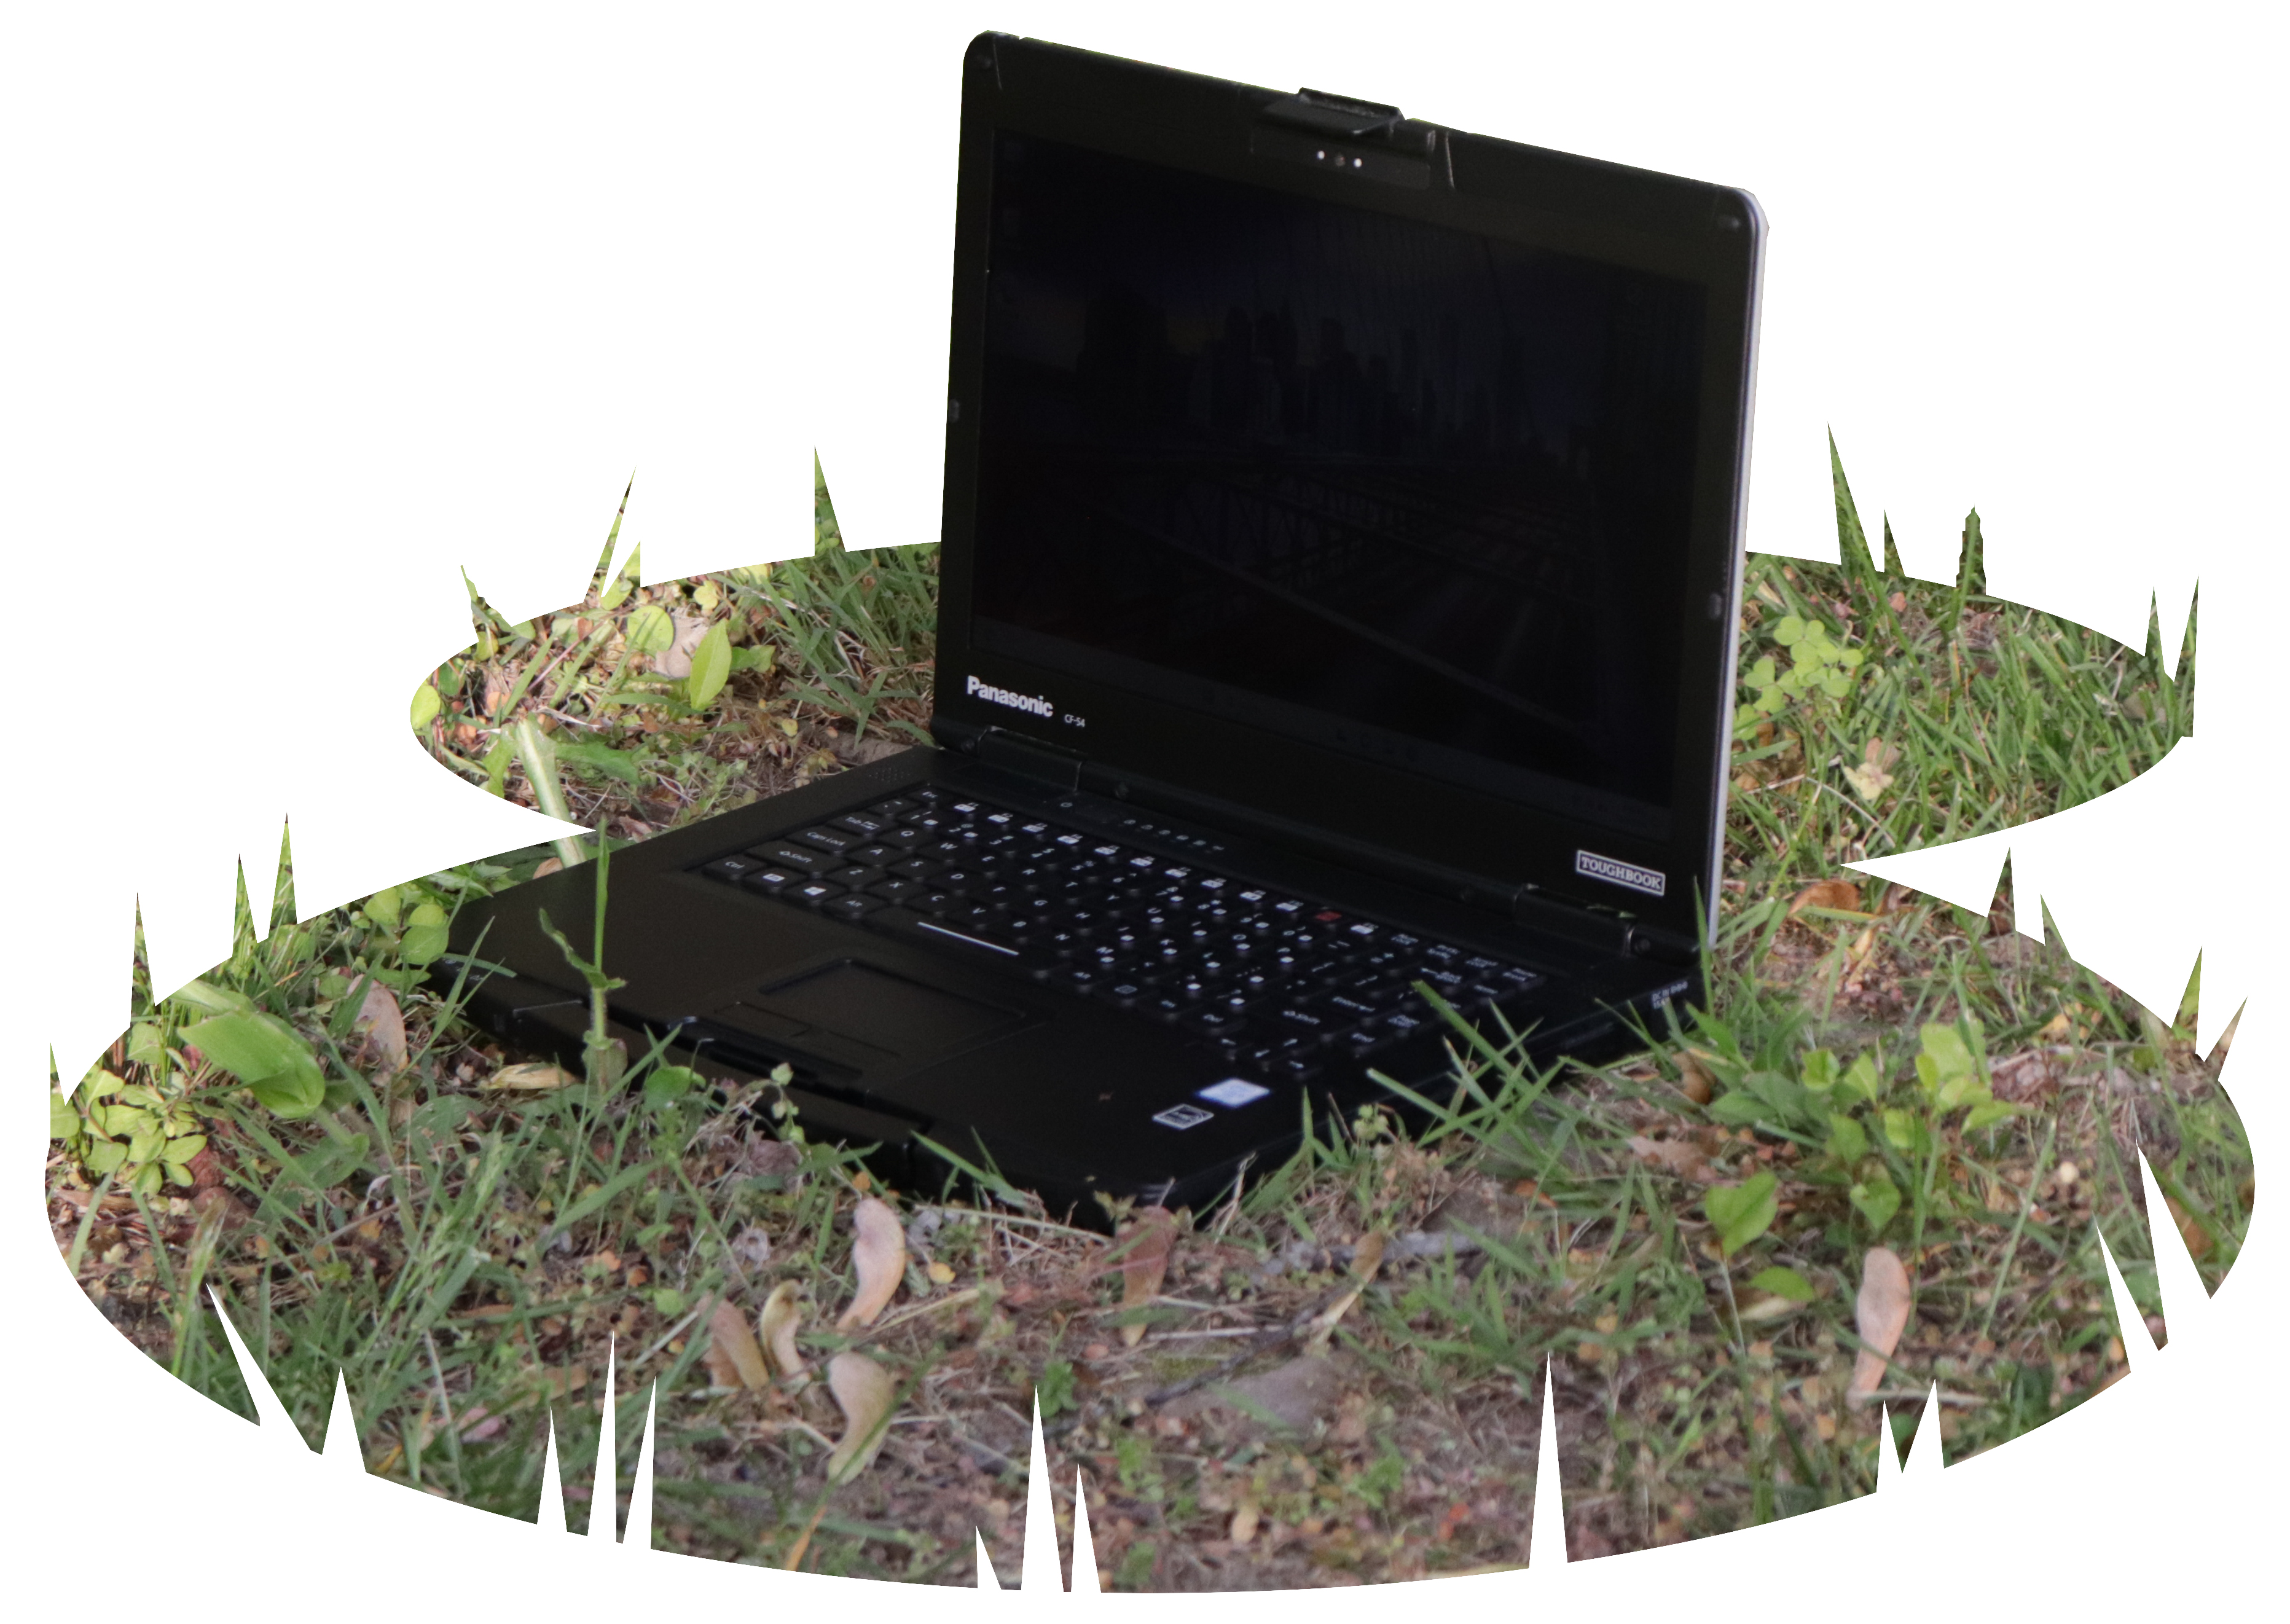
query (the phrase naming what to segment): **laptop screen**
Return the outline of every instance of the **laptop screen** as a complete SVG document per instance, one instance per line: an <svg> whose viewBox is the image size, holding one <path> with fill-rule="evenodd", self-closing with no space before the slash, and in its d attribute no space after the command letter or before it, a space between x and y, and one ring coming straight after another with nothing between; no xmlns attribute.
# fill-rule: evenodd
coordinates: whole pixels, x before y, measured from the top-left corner
<svg viewBox="0 0 2290 1624"><path fill-rule="evenodd" d="M995 138L971 641L978 648L1658 841L1671 833L1681 650L1705 312L1701 285L1523 244L1004 132Z"/></svg>

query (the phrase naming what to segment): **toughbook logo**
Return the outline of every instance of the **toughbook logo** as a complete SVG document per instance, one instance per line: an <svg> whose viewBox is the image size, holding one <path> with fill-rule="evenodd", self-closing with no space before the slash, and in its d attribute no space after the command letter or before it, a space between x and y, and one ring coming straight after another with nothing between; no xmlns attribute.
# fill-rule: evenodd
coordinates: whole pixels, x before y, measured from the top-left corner
<svg viewBox="0 0 2290 1624"><path fill-rule="evenodd" d="M1056 713L1049 698L1026 695L981 682L976 676L966 676L965 693L991 703L1045 717L1051 717Z"/></svg>
<svg viewBox="0 0 2290 1624"><path fill-rule="evenodd" d="M1666 890L1666 876L1661 872L1628 863L1579 849L1575 854L1574 870L1578 875L1619 885L1656 897L1664 896Z"/></svg>

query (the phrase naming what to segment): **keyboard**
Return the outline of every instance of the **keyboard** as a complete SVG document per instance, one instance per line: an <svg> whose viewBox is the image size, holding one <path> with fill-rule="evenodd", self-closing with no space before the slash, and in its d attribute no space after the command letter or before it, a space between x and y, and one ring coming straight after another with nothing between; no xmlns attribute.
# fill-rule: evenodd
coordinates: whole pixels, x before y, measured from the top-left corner
<svg viewBox="0 0 2290 1624"><path fill-rule="evenodd" d="M1234 1061L1269 1076L1309 1081L1333 1060L1367 1056L1414 1037L1439 1020L1418 986L1468 1016L1541 984L1541 973L1505 958L1258 884L1233 872L1154 852L977 796L925 785L702 865L696 871L714 880L858 924L977 949L1017 974L1192 1032Z"/></svg>

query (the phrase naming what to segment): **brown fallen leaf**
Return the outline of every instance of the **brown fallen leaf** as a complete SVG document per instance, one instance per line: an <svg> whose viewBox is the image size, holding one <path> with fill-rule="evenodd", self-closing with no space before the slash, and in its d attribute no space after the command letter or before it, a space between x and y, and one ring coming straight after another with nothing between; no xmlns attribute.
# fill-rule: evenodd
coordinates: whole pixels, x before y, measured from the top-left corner
<svg viewBox="0 0 2290 1624"><path fill-rule="evenodd" d="M1695 1105L1707 1105L1714 1094L1715 1079L1703 1057L1694 1051L1687 1050L1678 1053L1677 1060L1681 1073L1681 1091Z"/></svg>
<svg viewBox="0 0 2290 1624"><path fill-rule="evenodd" d="M535 868L532 876L535 879L562 871L564 865L561 858L552 856L543 860Z"/></svg>
<svg viewBox="0 0 2290 1624"><path fill-rule="evenodd" d="M1856 1303L1856 1329L1864 1347L1858 1352L1847 1394L1854 1402L1867 1402L1882 1384L1889 1360L1905 1328L1910 1310L1910 1283L1902 1260L1887 1248L1873 1248L1864 1257L1863 1276Z"/></svg>
<svg viewBox="0 0 2290 1624"><path fill-rule="evenodd" d="M483 1085L487 1090L513 1091L546 1091L568 1086L580 1081L574 1075L550 1062L527 1062L503 1067L485 1080Z"/></svg>
<svg viewBox="0 0 2290 1624"><path fill-rule="evenodd" d="M680 608L670 611L672 635L670 646L653 656L653 670L663 678L680 679L688 677L692 672L693 657L708 629L709 623L705 614L696 615Z"/></svg>
<svg viewBox="0 0 2290 1624"><path fill-rule="evenodd" d="M712 1384L719 1388L762 1388L769 1384L770 1375L762 1351L741 1311L727 1299L718 1301L709 1318L710 1340L703 1356Z"/></svg>
<svg viewBox="0 0 2290 1624"><path fill-rule="evenodd" d="M903 1276L906 1256L905 1236L893 1211L881 1200L871 1196L861 1200L853 1213L854 1237L853 1260L858 1284L853 1300L837 1321L837 1330L844 1332L873 1324L895 1293Z"/></svg>
<svg viewBox="0 0 2290 1624"><path fill-rule="evenodd" d="M1245 1546L1253 1539L1260 1526L1261 1507L1253 1499L1243 1500L1234 1510L1227 1537L1234 1546Z"/></svg>
<svg viewBox="0 0 2290 1624"><path fill-rule="evenodd" d="M1628 1140L1628 1147L1636 1158L1649 1165L1658 1167L1674 1176L1700 1182L1711 1182L1717 1177L1701 1149L1690 1141L1678 1140L1654 1140L1635 1135Z"/></svg>
<svg viewBox="0 0 2290 1624"><path fill-rule="evenodd" d="M1798 893L1788 910L1788 916L1793 918L1808 908L1854 912L1861 911L1858 887L1852 883L1839 879L1829 879L1810 884Z"/></svg>
<svg viewBox="0 0 2290 1624"><path fill-rule="evenodd" d="M798 1351L796 1339L802 1317L794 1281L783 1281L773 1289L758 1317L758 1332L765 1355L781 1380L792 1387L808 1380L806 1369Z"/></svg>
<svg viewBox="0 0 2290 1624"><path fill-rule="evenodd" d="M888 1424L896 1397L895 1382L883 1368L861 1354L847 1350L834 1356L828 1367L828 1387L846 1419L845 1431L827 1460L829 1481L840 1484L865 1470L871 1464L887 1435Z"/></svg>
<svg viewBox="0 0 2290 1624"><path fill-rule="evenodd" d="M1900 750L1878 738L1873 738L1865 745L1862 763L1846 768L1844 775L1857 795L1864 800L1874 802L1894 780L1889 769L1900 760Z"/></svg>
<svg viewBox="0 0 2290 1624"><path fill-rule="evenodd" d="M252 1212L234 1196L218 1185L196 1190L189 1201L197 1226L212 1225L217 1234L232 1233L244 1228L252 1217Z"/></svg>
<svg viewBox="0 0 2290 1624"><path fill-rule="evenodd" d="M1121 1307L1125 1311L1143 1308L1159 1295L1165 1281L1175 1231L1173 1215L1157 1205L1141 1209L1117 1235L1116 1250L1120 1253L1124 1288ZM1148 1326L1141 1320L1121 1327L1124 1344L1133 1348L1142 1340Z"/></svg>
<svg viewBox="0 0 2290 1624"><path fill-rule="evenodd" d="M2212 1249L2214 1242L2206 1227L2175 1198L2166 1195L2166 1204L2187 1247L2190 1258L2198 1263Z"/></svg>
<svg viewBox="0 0 2290 1624"><path fill-rule="evenodd" d="M391 989L379 980L370 980L353 1028L364 1036L384 1078L393 1076L407 1064L408 1046L404 1023L398 1002Z"/></svg>

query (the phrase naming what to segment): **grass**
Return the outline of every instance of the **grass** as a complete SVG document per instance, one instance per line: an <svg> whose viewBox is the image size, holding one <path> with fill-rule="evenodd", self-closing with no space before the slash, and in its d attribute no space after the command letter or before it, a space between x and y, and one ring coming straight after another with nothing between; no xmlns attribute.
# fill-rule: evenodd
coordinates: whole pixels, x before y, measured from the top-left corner
<svg viewBox="0 0 2290 1624"><path fill-rule="evenodd" d="M203 1292L218 1289L291 1412L315 1440L344 1372L372 1471L512 1516L532 1515L551 1404L574 1526L584 1522L607 1349L614 1356L622 1482L658 1384L656 1540L693 1554L876 1577L967 1584L978 1526L1006 1580L1016 1569L1030 1396L1040 1381L1064 1519L1077 1460L1088 1469L1098 1561L1117 1587L1236 1588L1405 1578L1522 1561L1545 1367L1557 1393L1571 1550L1578 1557L1718 1532L1864 1494L1876 1482L1876 1412L1846 1397L1862 1260L1879 1243L1907 1262L1915 1309L1883 1384L1904 1441L1933 1383L1950 1460L2001 1444L2083 1402L2126 1368L2094 1236L2103 1231L2144 1309L2158 1308L2133 1150L2143 1148L2211 1286L2231 1267L2252 1202L2250 1153L2233 1109L2190 1040L2193 998L2166 1024L1995 909L1974 915L1842 872L1843 863L2008 825L2104 792L2154 764L2189 724L2194 668L1984 596L1975 519L1956 587L1902 581L1870 560L1839 472L1840 567L1752 558L1712 1012L1613 1067L1534 1076L1501 1044L1459 1044L1455 1089L1413 1139L1381 1111L1317 1124L1305 1151L1216 1211L1185 1214L1158 1293L1125 1310L1121 1264L1104 1242L1021 1202L965 1205L928 1189L888 1191L909 1236L904 1291L872 1331L829 1329L854 1289L850 1212L871 1188L849 1150L758 1131L765 1086L727 1100L655 1085L507 1088L516 1060L463 1026L423 974L452 906L581 851L465 865L300 925L283 886L260 943L249 911L205 1006L135 988L135 1022L108 1059L121 1160L72 1111L47 1173L60 1252L121 1331L198 1391L252 1413ZM822 492L818 558L653 588L603 578L565 614L512 628L476 601L477 645L436 675L424 736L444 765L516 800L559 795L573 816L628 840L871 756L926 720L935 562L932 550L844 555ZM719 1299L751 1317L779 1283L795 1285L810 1362L862 1347L901 1392L882 1461L830 1491L821 1464L843 1421L821 1386L716 1387L707 1324ZM234 996L289 1024L325 1083L310 1115L282 1118L184 1036ZM724 623L734 656L711 694L636 619L649 607L683 636ZM1715 1223L1772 1180L1766 1226ZM540 718L553 765L516 745L517 717Z"/></svg>

